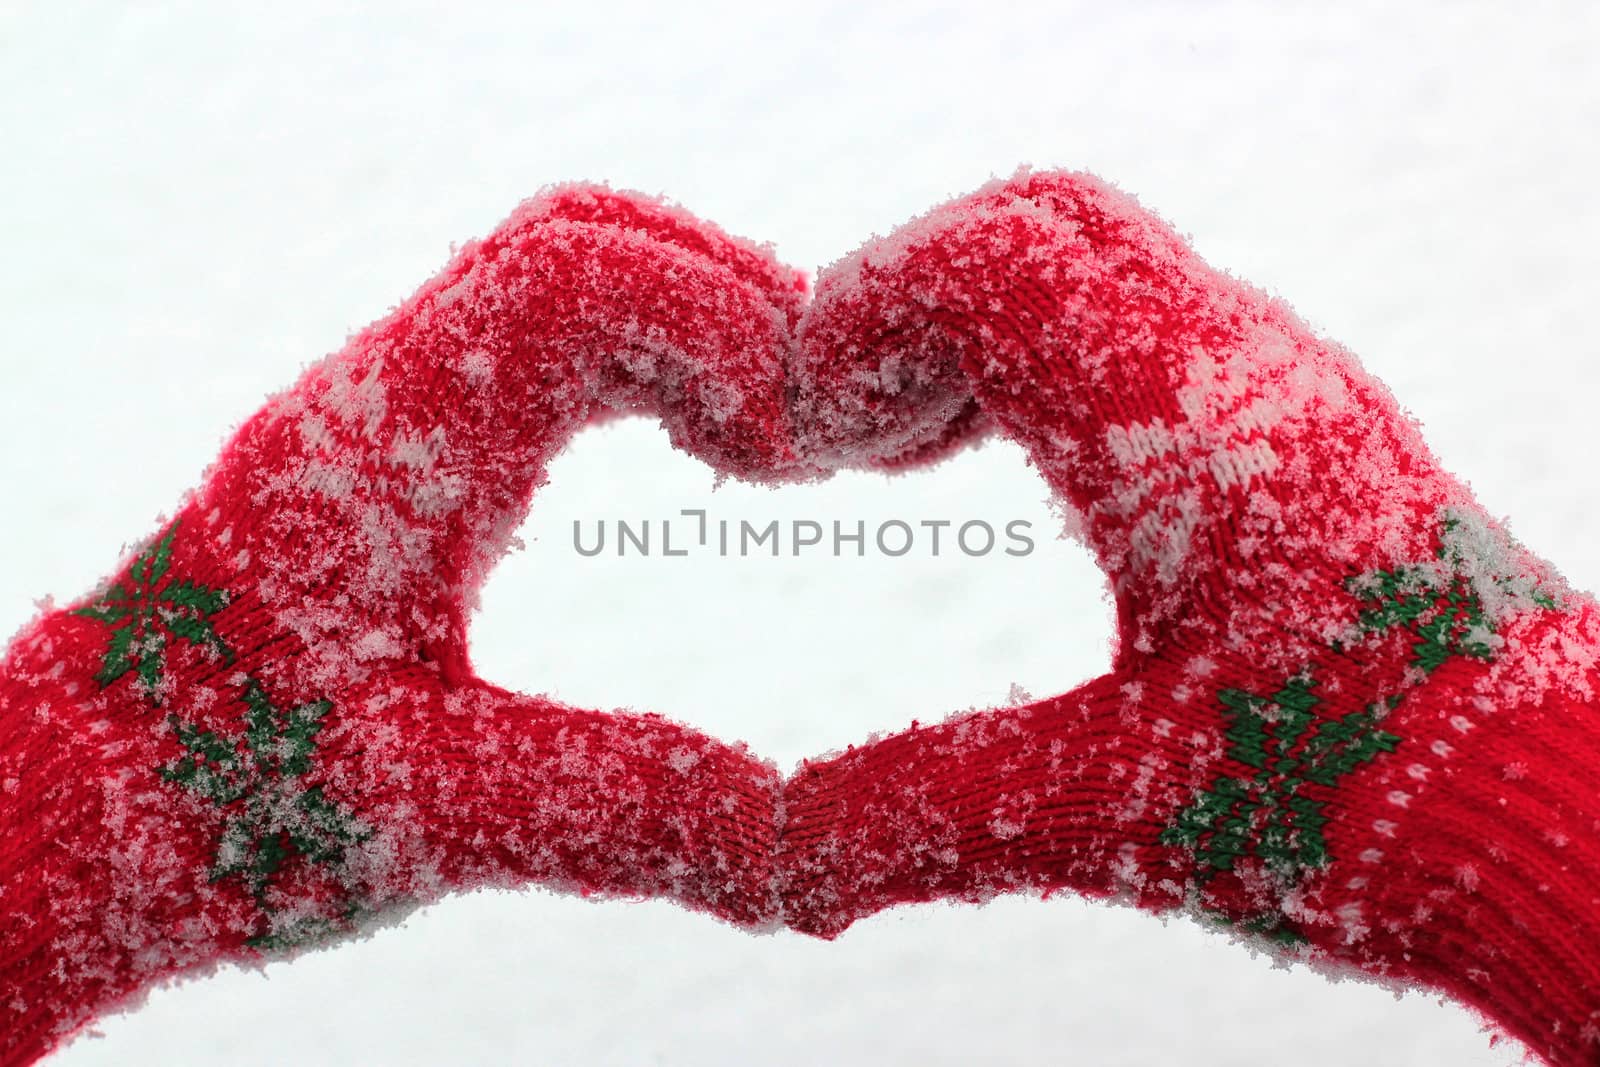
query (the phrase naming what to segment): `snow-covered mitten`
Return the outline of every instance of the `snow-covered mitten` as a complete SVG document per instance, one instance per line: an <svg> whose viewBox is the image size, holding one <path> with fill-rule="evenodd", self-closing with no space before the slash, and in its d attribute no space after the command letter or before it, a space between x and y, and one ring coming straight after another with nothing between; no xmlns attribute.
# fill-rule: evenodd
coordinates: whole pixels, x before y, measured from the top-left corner
<svg viewBox="0 0 1600 1067"><path fill-rule="evenodd" d="M1150 909L1185 909L1310 963L1442 991L1471 1005L1554 1064L1600 1063L1600 630L1595 603L1518 544L1431 455L1414 424L1347 350L1317 336L1282 303L1205 265L1175 232L1128 197L1087 175L1026 172L937 209L825 271L801 328L796 432L832 461L892 465L936 457L991 426L1022 444L1109 575L1117 609L1118 644L1111 673L1063 696L921 726L805 766L786 786L782 860L788 923L829 938L860 917L896 903L1027 889L1123 898Z"/></svg>
<svg viewBox="0 0 1600 1067"><path fill-rule="evenodd" d="M94 594L36 619L7 648L0 677L0 1065L27 1064L104 1011L129 1003L156 981L228 960L254 961L359 930L459 888L537 883L588 894L664 895L738 924L771 925L778 914L772 861L779 774L749 753L653 715L591 712L505 691L476 678L468 663L465 626L480 584L509 543L549 460L587 420L621 410L659 413L676 443L732 474L772 478L794 473L782 367L805 283L767 255L663 203L574 185L529 200L489 237L467 247L414 297L319 364L240 427L198 489Z"/></svg>

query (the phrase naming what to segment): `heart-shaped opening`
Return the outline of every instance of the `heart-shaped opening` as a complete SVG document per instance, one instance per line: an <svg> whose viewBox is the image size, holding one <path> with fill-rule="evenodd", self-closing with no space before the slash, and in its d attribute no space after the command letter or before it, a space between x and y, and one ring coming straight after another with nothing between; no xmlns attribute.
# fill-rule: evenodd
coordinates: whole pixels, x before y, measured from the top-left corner
<svg viewBox="0 0 1600 1067"><path fill-rule="evenodd" d="M995 439L933 467L900 476L846 471L823 483L770 488L729 481L717 486L709 468L671 447L658 425L631 419L586 430L555 463L519 536L526 549L504 558L486 586L471 632L475 668L498 684L584 707L652 709L725 740L742 740L787 771L796 761L957 711L1065 691L1106 669L1113 621L1103 576L1081 544L1061 538L1062 521L1048 501L1049 491L1013 444ZM780 537L758 543L738 537L741 522L763 531L775 520ZM795 545L796 523L821 526L821 544ZM866 544L832 541L836 521L845 534L864 527ZM717 530L723 522L734 533L724 556ZM698 544L698 515L704 511L708 543ZM964 548L956 533L975 522ZM638 541L647 522L651 539L644 551ZM634 537L622 539L618 521L627 523Z"/></svg>

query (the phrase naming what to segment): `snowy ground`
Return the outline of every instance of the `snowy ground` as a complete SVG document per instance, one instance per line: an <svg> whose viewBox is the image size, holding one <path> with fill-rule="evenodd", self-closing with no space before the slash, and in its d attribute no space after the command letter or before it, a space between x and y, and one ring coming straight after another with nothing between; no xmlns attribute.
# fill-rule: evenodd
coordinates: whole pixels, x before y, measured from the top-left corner
<svg viewBox="0 0 1600 1067"><path fill-rule="evenodd" d="M486 230L542 183L584 177L669 195L800 265L819 266L901 220L1023 161L1095 169L1174 220L1212 260L1285 295L1317 326L1353 347L1423 421L1436 452L1582 589L1600 587L1600 491L1591 461L1593 400L1600 391L1600 212L1596 208L1600 17L1594 5L1380 5L1330 14L1310 5L959 5L919 11L814 3L763 16L745 6L579 3L346 10L282 3L230 18L215 4L76 5L0 3L0 487L0 632L22 626L41 597L82 592L195 481L226 433L272 391L439 267L451 243ZM60 1064L729 1064L1050 1062L1098 1064L1503 1064L1517 1060L1457 1007L1278 967L1196 927L1068 899L906 909L865 922L828 946L786 934L755 939L664 904L596 904L536 893L458 897L366 942L257 973L228 972L163 992L57 1058ZM1055 539L1044 488L1012 447L993 445L910 479L852 476L779 495L713 481L651 426L634 422L589 433L558 462L514 556L493 581L473 637L480 669L495 681L591 705L648 707L752 745L783 764L956 708L1065 689L1104 668L1110 627L1099 576L1082 547ZM581 559L570 547L573 519L655 518L696 506L728 519L1027 518L1044 534L1033 556L882 560Z"/></svg>

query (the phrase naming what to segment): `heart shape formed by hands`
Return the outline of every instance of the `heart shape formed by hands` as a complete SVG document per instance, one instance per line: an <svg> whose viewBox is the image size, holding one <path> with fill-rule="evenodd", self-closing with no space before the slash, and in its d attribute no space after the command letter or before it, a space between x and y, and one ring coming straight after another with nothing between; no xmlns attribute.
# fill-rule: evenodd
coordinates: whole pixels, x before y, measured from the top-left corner
<svg viewBox="0 0 1600 1067"><path fill-rule="evenodd" d="M1447 990L1556 1063L1589 1062L1600 1034L1600 964L1589 949L1600 873L1595 605L1514 541L1435 460L1387 390L1278 302L1213 270L1135 201L1087 175L1024 172L938 209L826 270L808 303L802 277L754 247L658 201L574 185L543 194L247 422L175 516L94 596L38 620L11 644L0 672L0 924L0 1064L29 1063L88 1021L164 978L221 960L252 960L359 931L459 888L538 883L588 893L666 896L744 926L836 936L857 918L900 902L1067 890L1220 920L1309 963ZM913 467L993 431L1015 438L1074 514L1115 590L1120 645L1111 673L1067 695L923 726L781 773L746 750L652 715L583 711L481 682L467 660L466 618L556 452L587 422L626 411L660 414L676 444L736 477L796 481L850 465Z"/></svg>

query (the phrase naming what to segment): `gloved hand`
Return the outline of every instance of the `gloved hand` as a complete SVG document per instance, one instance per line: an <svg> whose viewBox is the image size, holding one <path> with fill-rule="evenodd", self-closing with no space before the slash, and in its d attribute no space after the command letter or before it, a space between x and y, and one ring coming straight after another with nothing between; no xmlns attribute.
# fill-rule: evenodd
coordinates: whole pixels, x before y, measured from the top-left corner
<svg viewBox="0 0 1600 1067"><path fill-rule="evenodd" d="M1070 510L1113 586L1119 642L1110 674L1058 697L924 725L807 765L785 786L781 865L787 922L825 938L896 902L1068 890L1160 910L1185 908L1324 969L1431 987L1471 1004L1554 1064L1600 1063L1600 632L1595 605L1517 543L1436 460L1389 392L1338 345L1317 337L1283 304L1205 265L1173 231L1127 196L1086 175L1026 172L937 209L823 272L800 329L795 426L803 449L827 464L909 465L935 458L992 428L1017 441Z"/></svg>
<svg viewBox="0 0 1600 1067"><path fill-rule="evenodd" d="M464 248L441 274L244 423L193 495L96 593L36 620L9 646L0 673L0 1065L30 1063L96 1015L139 996L156 981L225 960L250 961L363 929L455 889L536 882L589 894L664 895L741 925L774 925L777 769L746 752L655 716L586 711L504 691L475 678L466 655L466 612L522 518L548 461L587 420L620 411L658 412L676 443L730 473L773 480L802 472L789 445L783 365L805 282L764 253L663 204L585 187L563 187L526 203L489 238Z"/></svg>

